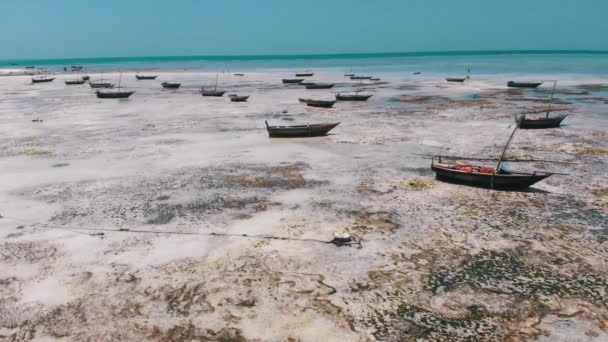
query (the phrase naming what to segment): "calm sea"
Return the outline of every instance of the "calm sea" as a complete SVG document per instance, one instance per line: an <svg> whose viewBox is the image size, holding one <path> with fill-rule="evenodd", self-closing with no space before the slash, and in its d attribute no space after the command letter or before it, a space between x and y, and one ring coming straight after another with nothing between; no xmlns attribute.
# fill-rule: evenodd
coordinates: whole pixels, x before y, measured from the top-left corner
<svg viewBox="0 0 608 342"><path fill-rule="evenodd" d="M427 74L464 74L469 67L474 75L551 75L566 74L601 78L608 77L608 51L464 51L462 52L420 52L398 53L356 54L311 55L206 56L136 57L54 59L0 60L0 68L20 68L28 66L35 66L57 71L72 65L82 65L90 71L105 70L181 70L226 71L249 71L275 69L296 69L300 70L337 69L344 72L363 73L367 71L376 73L405 72L421 72Z"/></svg>

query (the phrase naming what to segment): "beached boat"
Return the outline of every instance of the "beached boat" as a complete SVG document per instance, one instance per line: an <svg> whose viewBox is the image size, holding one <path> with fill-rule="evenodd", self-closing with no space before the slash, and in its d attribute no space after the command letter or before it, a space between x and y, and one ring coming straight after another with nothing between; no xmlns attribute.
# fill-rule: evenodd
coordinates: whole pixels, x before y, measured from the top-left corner
<svg viewBox="0 0 608 342"><path fill-rule="evenodd" d="M51 82L55 79L54 77L42 76L36 76L31 79L32 83L44 83Z"/></svg>
<svg viewBox="0 0 608 342"><path fill-rule="evenodd" d="M224 90L218 90L218 84L219 74L216 74L216 78L215 85L213 89L207 89L203 88L201 92L202 96L217 97L221 97L227 92Z"/></svg>
<svg viewBox="0 0 608 342"><path fill-rule="evenodd" d="M300 83L304 81L304 79L298 78L296 79L282 79L282 83L287 84L296 84Z"/></svg>
<svg viewBox="0 0 608 342"><path fill-rule="evenodd" d="M85 80L81 78L82 79L65 80L65 84L68 85L81 85L85 83L87 81Z"/></svg>
<svg viewBox="0 0 608 342"><path fill-rule="evenodd" d="M551 173L543 172L538 172L528 173L507 171L473 165L450 165L441 163L441 157L439 157L439 163L434 163L434 157L431 167L435 173L438 180L455 183L465 184L489 188L508 190L524 189L552 175Z"/></svg>
<svg viewBox="0 0 608 342"><path fill-rule="evenodd" d="M306 87L305 85L306 89L329 89L334 87L336 85L333 83L314 83L312 84L307 84Z"/></svg>
<svg viewBox="0 0 608 342"><path fill-rule="evenodd" d="M348 74L344 74L345 77L352 77L356 75L354 74L350 73Z"/></svg>
<svg viewBox="0 0 608 342"><path fill-rule="evenodd" d="M308 99L300 98L299 101L308 105L309 106L313 107L330 108L334 105L336 101L334 100L322 100Z"/></svg>
<svg viewBox="0 0 608 342"><path fill-rule="evenodd" d="M142 75L136 74L135 76L137 80L153 80L157 78L159 76L157 75Z"/></svg>
<svg viewBox="0 0 608 342"><path fill-rule="evenodd" d="M232 102L245 102L248 100L249 96L250 95L244 95L230 94L228 96Z"/></svg>
<svg viewBox="0 0 608 342"><path fill-rule="evenodd" d="M83 70L83 66L72 65L71 67L71 71L81 71Z"/></svg>
<svg viewBox="0 0 608 342"><path fill-rule="evenodd" d="M355 76L350 76L350 79L353 80L367 80L372 78L372 76L359 76L353 75Z"/></svg>
<svg viewBox="0 0 608 342"><path fill-rule="evenodd" d="M136 92L134 91L121 90L117 89L117 90L96 91L96 94L98 98L107 99L112 99L127 98L134 94Z"/></svg>
<svg viewBox="0 0 608 342"><path fill-rule="evenodd" d="M299 73L296 73L295 76L298 77L310 77L314 75L314 73L310 72L303 72Z"/></svg>
<svg viewBox="0 0 608 342"><path fill-rule="evenodd" d="M339 123L316 124L308 125L280 126L270 126L267 121L265 122L269 137L283 137L287 138L298 137L309 137L322 136L326 135L329 131L336 127Z"/></svg>
<svg viewBox="0 0 608 342"><path fill-rule="evenodd" d="M316 84L316 82L302 82L298 83L299 85L304 86Z"/></svg>
<svg viewBox="0 0 608 342"><path fill-rule="evenodd" d="M370 95L364 94L343 94L339 93L335 95L336 99L336 100L343 101L366 101L374 95L368 94Z"/></svg>
<svg viewBox="0 0 608 342"><path fill-rule="evenodd" d="M563 114L550 117L547 112L547 115L543 117L541 116L534 116L530 117L525 114L520 114L515 116L515 121L518 127L522 129L536 129L553 128L560 127L561 123L569 114Z"/></svg>
<svg viewBox="0 0 608 342"><path fill-rule="evenodd" d="M232 75L237 76L243 76L246 74L242 73L235 73Z"/></svg>
<svg viewBox="0 0 608 342"><path fill-rule="evenodd" d="M90 80L90 76L86 75L84 76L81 77L81 78L86 81Z"/></svg>
<svg viewBox="0 0 608 342"><path fill-rule="evenodd" d="M176 89L180 87L181 85L181 83L175 83L165 82L161 83L161 85L163 88L173 89Z"/></svg>
<svg viewBox="0 0 608 342"><path fill-rule="evenodd" d="M380 81L381 79L380 78L376 78L372 77L371 79L370 77L370 81Z"/></svg>
<svg viewBox="0 0 608 342"><path fill-rule="evenodd" d="M460 82L460 83L464 82L467 78L466 77L464 78L446 78L446 81L449 82Z"/></svg>
<svg viewBox="0 0 608 342"><path fill-rule="evenodd" d="M539 82L535 83L531 82L519 82L509 81L507 84L508 87L515 88L536 88L541 85L543 84L543 82Z"/></svg>
<svg viewBox="0 0 608 342"><path fill-rule="evenodd" d="M477 158L468 158L433 156L431 164L431 168L435 173L438 180L449 182L476 186L496 189L511 190L524 189L552 175L552 173L535 171L531 173L525 172L518 172L503 170L502 165L508 147L518 127L514 128L498 160L498 163L495 168L468 164L461 165L447 164L442 162L442 158L454 160L485 160ZM435 158L439 161L435 164Z"/></svg>
<svg viewBox="0 0 608 342"><path fill-rule="evenodd" d="M89 82L90 87L93 88L113 88L114 86L113 84L109 82L105 82L102 80L98 81L93 81Z"/></svg>

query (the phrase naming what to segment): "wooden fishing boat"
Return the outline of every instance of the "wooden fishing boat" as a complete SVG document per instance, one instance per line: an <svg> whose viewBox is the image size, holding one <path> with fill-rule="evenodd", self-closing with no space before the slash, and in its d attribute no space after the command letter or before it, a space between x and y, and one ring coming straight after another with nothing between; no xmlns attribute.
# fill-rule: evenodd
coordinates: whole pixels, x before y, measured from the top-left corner
<svg viewBox="0 0 608 342"><path fill-rule="evenodd" d="M89 82L90 87L93 88L113 88L114 86L115 85L109 82L99 81L91 81L93 82Z"/></svg>
<svg viewBox="0 0 608 342"><path fill-rule="evenodd" d="M472 165L450 165L441 163L441 157L439 163L434 163L434 157L431 167L435 173L437 179L443 181L477 186L496 189L511 190L524 189L552 175L552 173L544 172L522 173L524 172L513 172Z"/></svg>
<svg viewBox="0 0 608 342"><path fill-rule="evenodd" d="M301 73L296 73L295 76L298 77L310 77L314 75L314 73L310 72L305 72Z"/></svg>
<svg viewBox="0 0 608 342"><path fill-rule="evenodd" d="M32 83L44 83L51 82L55 79L54 77L42 76L36 76L38 77L34 77L31 79Z"/></svg>
<svg viewBox="0 0 608 342"><path fill-rule="evenodd" d="M243 76L246 74L242 73L235 73L232 75L237 76Z"/></svg>
<svg viewBox="0 0 608 342"><path fill-rule="evenodd" d="M283 137L287 138L298 137L309 137L322 136L326 135L329 131L336 127L339 123L316 124L308 125L282 126L269 126L267 121L265 122L268 133L270 138L277 137Z"/></svg>
<svg viewBox="0 0 608 342"><path fill-rule="evenodd" d="M526 116L531 113L515 114L515 121L518 128L523 129L536 129L553 128L560 127L561 123L569 114L562 114L553 116L549 116L549 111L558 111L556 110L549 110L544 117L540 116Z"/></svg>
<svg viewBox="0 0 608 342"><path fill-rule="evenodd" d="M508 87L515 88L536 88L543 84L543 82L534 83L532 82L519 82L509 81L507 84Z"/></svg>
<svg viewBox="0 0 608 342"><path fill-rule="evenodd" d="M329 89L334 87L336 85L333 83L315 83L311 84L307 84L306 86L306 89Z"/></svg>
<svg viewBox="0 0 608 342"><path fill-rule="evenodd" d="M370 81L380 81L381 79L380 78L376 78L372 77L371 79L370 77Z"/></svg>
<svg viewBox="0 0 608 342"><path fill-rule="evenodd" d="M203 88L201 92L203 97L204 96L220 97L222 96L227 92L223 90L219 90L213 89L214 90L209 89L205 89Z"/></svg>
<svg viewBox="0 0 608 342"><path fill-rule="evenodd" d="M300 98L299 101L308 105L309 106L314 107L329 108L333 107L336 101L334 100L322 100L306 99Z"/></svg>
<svg viewBox="0 0 608 342"><path fill-rule="evenodd" d="M370 95L364 94L343 94L339 93L335 95L336 99L336 100L343 101L366 101L374 95L368 94Z"/></svg>
<svg viewBox="0 0 608 342"><path fill-rule="evenodd" d="M86 81L90 80L90 76L86 75L84 76L81 77L81 78Z"/></svg>
<svg viewBox="0 0 608 342"><path fill-rule="evenodd" d="M353 80L367 80L372 78L372 76L359 76L353 75L355 76L350 76L350 79Z"/></svg>
<svg viewBox="0 0 608 342"><path fill-rule="evenodd" d="M134 94L135 92L136 91L117 90L113 90L111 91L96 91L96 94L98 98L107 99L112 99L127 98Z"/></svg>
<svg viewBox="0 0 608 342"><path fill-rule="evenodd" d="M462 83L468 78L464 77L466 78L446 78L446 81L449 82L458 82Z"/></svg>
<svg viewBox="0 0 608 342"><path fill-rule="evenodd" d="M218 90L218 82L219 74L216 74L216 79L214 89L207 89L203 88L201 92L202 94L202 96L217 97L221 97L227 92L224 90Z"/></svg>
<svg viewBox="0 0 608 342"><path fill-rule="evenodd" d="M350 73L348 74L344 74L345 77L352 77L356 75L354 74Z"/></svg>
<svg viewBox="0 0 608 342"><path fill-rule="evenodd" d="M247 102L249 95L244 95L230 94L228 96L232 102Z"/></svg>
<svg viewBox="0 0 608 342"><path fill-rule="evenodd" d="M304 81L304 79L298 78L296 79L282 79L282 83L287 84L296 84L300 83Z"/></svg>
<svg viewBox="0 0 608 342"><path fill-rule="evenodd" d="M531 173L521 172L514 172L505 170L501 167L508 147L518 127L514 128L498 160L498 164L494 168L468 164L462 165L446 164L441 162L443 156L433 156L431 164L431 168L435 173L437 179L443 181L470 185L495 189L511 190L524 189L552 175L553 173L535 171ZM447 159L453 159L466 160L469 158L447 157L443 157ZM435 164L435 158L439 161ZM472 159L482 160L484 159L473 158Z"/></svg>
<svg viewBox="0 0 608 342"><path fill-rule="evenodd" d="M142 75L136 74L135 76L137 80L153 80L157 78L159 76L157 75Z"/></svg>
<svg viewBox="0 0 608 342"><path fill-rule="evenodd" d="M83 79L75 79L73 80L65 80L65 84L68 85L81 85L85 83L87 81Z"/></svg>
<svg viewBox="0 0 608 342"><path fill-rule="evenodd" d="M161 83L161 85L163 88L173 89L176 89L180 87L181 85L181 83L175 83L165 82Z"/></svg>

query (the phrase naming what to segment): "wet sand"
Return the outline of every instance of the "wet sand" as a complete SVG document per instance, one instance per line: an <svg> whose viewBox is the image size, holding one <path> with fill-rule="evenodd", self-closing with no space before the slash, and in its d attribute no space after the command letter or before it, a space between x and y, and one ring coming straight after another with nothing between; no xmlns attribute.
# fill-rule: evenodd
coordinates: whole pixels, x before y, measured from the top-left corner
<svg viewBox="0 0 608 342"><path fill-rule="evenodd" d="M382 82L353 82L333 71L318 72L314 80L339 83L333 90L311 90L279 83L292 72L272 71L220 76L220 86L229 92L251 96L248 103L231 103L228 98L201 97L200 86L214 84L215 73L160 72L157 81L135 81L134 73L123 73L123 84L137 91L128 100L99 100L88 86L64 86L65 74L51 83L31 85L29 76L0 77L0 237L0 335L10 340L54 339L79 340L363 341L444 340L606 340L608 336L608 162L608 87L597 80L565 79L559 83L556 102L573 110L560 129L517 131L509 156L572 161L568 164L510 163L509 169L556 171L566 175L554 175L526 192L495 191L437 182L423 153L497 157L513 126L513 115L524 107L545 106L550 84L535 90L508 90L500 78L475 79L465 84L448 84L437 77L404 75L382 77ZM263 121L278 125L341 122L327 137L303 139L268 139ZM335 92L352 90L354 86L374 95L367 103L338 102L333 109L312 108L298 102L298 97L332 98ZM361 242L361 247L328 244L336 231L347 231ZM161 89L162 81L182 82L179 90ZM117 73L103 75L117 83Z"/></svg>

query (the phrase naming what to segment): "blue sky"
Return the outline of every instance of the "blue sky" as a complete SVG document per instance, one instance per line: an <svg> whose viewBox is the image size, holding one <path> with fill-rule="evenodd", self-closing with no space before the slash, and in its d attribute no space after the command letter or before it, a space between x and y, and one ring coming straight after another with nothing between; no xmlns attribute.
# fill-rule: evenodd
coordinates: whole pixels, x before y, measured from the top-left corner
<svg viewBox="0 0 608 342"><path fill-rule="evenodd" d="M228 1L186 0L0 0L0 59L17 58L51 58L84 57L252 54L303 54L326 53L472 50L549 49L579 49L608 50L608 0L298 0L234 0Z"/></svg>

